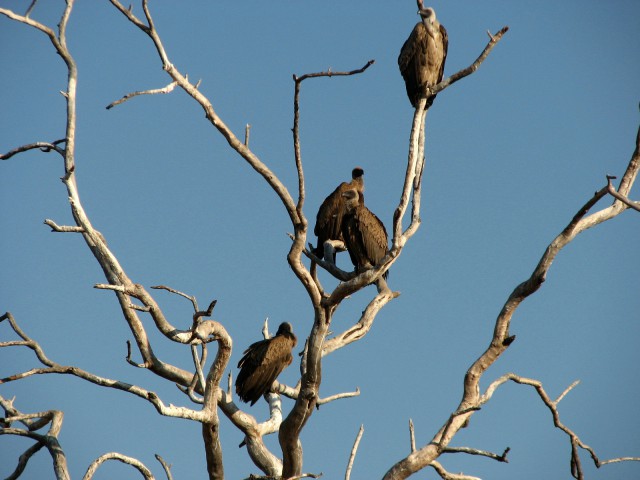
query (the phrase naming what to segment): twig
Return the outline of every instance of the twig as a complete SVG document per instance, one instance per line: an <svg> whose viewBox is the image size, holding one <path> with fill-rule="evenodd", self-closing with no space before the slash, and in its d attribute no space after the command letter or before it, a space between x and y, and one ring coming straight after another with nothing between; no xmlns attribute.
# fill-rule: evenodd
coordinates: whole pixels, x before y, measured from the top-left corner
<svg viewBox="0 0 640 480"><path fill-rule="evenodd" d="M488 451L466 447L446 447L443 451L443 453L464 453L474 455L484 456L501 462L508 463L507 455L510 451L510 447L506 448L501 455L496 454Z"/></svg>
<svg viewBox="0 0 640 480"><path fill-rule="evenodd" d="M353 465L358 448L361 439L364 432L364 427L365 426L361 425L353 445L349 458L348 463L345 474L345 480L350 480L350 477Z"/></svg>
<svg viewBox="0 0 640 480"><path fill-rule="evenodd" d="M160 456L161 455L155 454L155 458L159 461L163 468L167 477L167 480L173 480L173 478L170 469L171 469L171 465L166 463L166 461Z"/></svg>
<svg viewBox="0 0 640 480"><path fill-rule="evenodd" d="M66 233L68 232L81 233L85 232L85 228L78 226L60 226L56 224L53 220L49 219L45 219L43 223L51 227L52 231L57 232L62 232Z"/></svg>
<svg viewBox="0 0 640 480"><path fill-rule="evenodd" d="M167 94L173 91L178 84L177 81L174 81L162 88L146 90L144 91L137 91L127 94L120 99L109 104L105 109L110 109L136 96L143 95Z"/></svg>
<svg viewBox="0 0 640 480"><path fill-rule="evenodd" d="M31 4L30 5L24 15L24 16L28 18L29 17L37 2L37 0L32 0Z"/></svg>
<svg viewBox="0 0 640 480"><path fill-rule="evenodd" d="M438 474L443 480L482 480L477 477L469 476L462 474L454 474L449 472L438 462L435 459L430 465Z"/></svg>
<svg viewBox="0 0 640 480"><path fill-rule="evenodd" d="M154 289L160 289L168 291L168 292L176 294L185 298L191 301L192 304L195 312L198 312L198 306L197 301L195 297L174 289L170 287L163 285L158 285L156 286L152 286L149 288Z"/></svg>
<svg viewBox="0 0 640 480"><path fill-rule="evenodd" d="M244 143L245 147L249 147L249 143L250 135L251 125L247 123L245 127L245 136Z"/></svg>
<svg viewBox="0 0 640 480"><path fill-rule="evenodd" d="M323 405L339 399L352 398L360 395L360 389L356 387L356 390L352 392L345 392L332 395L328 397L322 398L317 398L317 406Z"/></svg>
<svg viewBox="0 0 640 480"><path fill-rule="evenodd" d="M553 403L555 405L557 405L572 389L580 383L580 380L576 380L563 391Z"/></svg>
<svg viewBox="0 0 640 480"><path fill-rule="evenodd" d="M507 32L510 28L506 26L493 35L489 35L490 39L487 45L475 61L468 67L459 71L443 80L431 89L430 95L435 95L461 79L475 72L489 55L491 51Z"/></svg>
<svg viewBox="0 0 640 480"><path fill-rule="evenodd" d="M327 77L338 76L348 76L362 73L375 63L375 59L371 59L362 67L358 69L347 71L333 72L330 68L326 71L305 74L299 77L297 77L294 73L293 78L296 83L300 83L308 78Z"/></svg>
<svg viewBox="0 0 640 480"><path fill-rule="evenodd" d="M410 450L412 453L416 451L415 433L414 426L412 419L409 419L409 424L410 444Z"/></svg>
<svg viewBox="0 0 640 480"><path fill-rule="evenodd" d="M624 203L624 204L637 211L640 211L640 202L635 202L631 200L617 192L613 185L611 180L618 177L607 175L607 179L608 183L607 188L608 193L618 200Z"/></svg>
<svg viewBox="0 0 640 480"><path fill-rule="evenodd" d="M58 145L65 142L65 139L61 139L50 143L46 142L37 142L30 144L24 145L16 148L4 154L0 154L0 160L7 160L15 155L31 150L36 149L40 149L40 151L45 152L55 151L64 157L65 153L64 149L61 149Z"/></svg>

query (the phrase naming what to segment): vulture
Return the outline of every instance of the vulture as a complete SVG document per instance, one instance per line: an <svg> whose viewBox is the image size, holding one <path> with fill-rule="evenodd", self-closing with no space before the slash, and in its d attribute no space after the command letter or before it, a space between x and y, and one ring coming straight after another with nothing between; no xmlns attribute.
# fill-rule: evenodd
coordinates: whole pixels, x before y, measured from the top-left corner
<svg viewBox="0 0 640 480"><path fill-rule="evenodd" d="M253 343L247 348L238 364L240 370L236 382L236 392L242 401L249 402L253 405L266 393L270 391L272 385L278 376L292 361L292 350L297 343L297 339L292 330L292 325L285 321L279 327L274 337Z"/></svg>
<svg viewBox="0 0 640 480"><path fill-rule="evenodd" d="M341 229L345 200L342 194L347 190L354 189L361 194L364 190L364 172L362 168L357 167L352 170L352 178L351 182L343 182L325 199L321 205L317 214L314 233L317 237L317 247L313 250L313 254L317 257L335 263L335 250L332 259L324 258L324 243L328 240L338 240L343 241Z"/></svg>
<svg viewBox="0 0 640 480"><path fill-rule="evenodd" d="M357 271L377 265L388 252L388 239L386 230L381 220L364 205L364 197L363 193L351 188L342 194L345 201L345 210L342 221L341 230L351 260ZM386 280L388 271L383 276Z"/></svg>
<svg viewBox="0 0 640 480"><path fill-rule="evenodd" d="M417 23L409 37L402 46L398 59L399 68L404 80L408 97L413 107L416 108L421 98L425 96L426 88L435 86L442 80L448 45L448 37L446 29L436 20L436 14L433 8L424 8L423 0L417 0L421 22ZM427 109L432 105L436 95L430 95L425 105Z"/></svg>

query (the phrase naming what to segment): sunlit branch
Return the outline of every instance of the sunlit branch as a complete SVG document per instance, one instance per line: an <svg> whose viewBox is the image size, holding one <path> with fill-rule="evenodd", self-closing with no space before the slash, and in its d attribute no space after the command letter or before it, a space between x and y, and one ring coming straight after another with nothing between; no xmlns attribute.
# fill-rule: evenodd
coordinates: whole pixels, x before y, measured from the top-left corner
<svg viewBox="0 0 640 480"><path fill-rule="evenodd" d="M636 211L640 211L640 202L635 202L631 200L617 192L613 185L611 180L617 178L614 176L609 176L608 174L607 178L608 182L607 189L608 193L618 200Z"/></svg>
<svg viewBox="0 0 640 480"><path fill-rule="evenodd" d="M533 379L522 377L512 373L508 373L495 380L487 389L486 393L480 397L481 403L486 403L491 397L498 387L508 381L512 381L516 383L533 387L540 398L550 411L553 419L554 426L564 432L569 438L572 453L571 456L571 465L572 475L577 479L584 479L584 474L579 455L579 448L587 451L591 457L596 467L601 467L602 465L624 461L640 461L640 457L620 457L605 461L601 461L596 454L593 448L585 444L576 433L561 422L557 406L567 393L577 385L578 381L574 382L561 393L555 401L550 398L540 381ZM507 449L503 455L506 457Z"/></svg>
<svg viewBox="0 0 640 480"><path fill-rule="evenodd" d="M352 448L350 454L346 470L345 476L345 480L350 480L351 473L353 465L360 441L364 432L364 425L361 425L360 427Z"/></svg>
<svg viewBox="0 0 640 480"><path fill-rule="evenodd" d="M65 139L61 139L50 143L46 142L37 142L30 144L24 145L16 148L4 154L0 154L0 160L7 160L15 155L28 151L35 149L38 149L43 152L49 152L53 150L59 154L64 157L65 151L57 145L65 142Z"/></svg>
<svg viewBox="0 0 640 480"><path fill-rule="evenodd" d="M143 95L166 94L172 92L177 85L177 81L175 81L162 88L146 90L144 91L138 91L127 94L120 99L109 104L105 109L110 109L136 96Z"/></svg>
<svg viewBox="0 0 640 480"><path fill-rule="evenodd" d="M443 451L443 453L464 453L472 455L484 456L501 462L508 463L507 455L510 451L510 447L508 447L499 455L488 451L466 447L446 447Z"/></svg>
<svg viewBox="0 0 640 480"><path fill-rule="evenodd" d="M143 477L148 480L152 480L155 478L150 470L140 461L134 458L115 452L111 452L102 455L92 462L87 471L83 477L83 480L91 480L99 467L105 462L111 460L115 460L131 466L138 470Z"/></svg>
<svg viewBox="0 0 640 480"><path fill-rule="evenodd" d="M171 466L171 465L167 464L165 460L159 455L155 453L155 458L159 461L163 468L167 477L167 480L173 480L173 477L170 470Z"/></svg>
<svg viewBox="0 0 640 480"><path fill-rule="evenodd" d="M448 472L439 462L434 460L430 465L438 474L443 480L481 480L480 478L466 475L462 474L456 474Z"/></svg>
<svg viewBox="0 0 640 480"><path fill-rule="evenodd" d="M507 25L493 35L489 34L490 40L484 49L475 61L468 67L459 71L443 80L431 89L430 90L429 95L435 95L461 79L475 72L488 56L497 43L501 40L505 33L510 29Z"/></svg>

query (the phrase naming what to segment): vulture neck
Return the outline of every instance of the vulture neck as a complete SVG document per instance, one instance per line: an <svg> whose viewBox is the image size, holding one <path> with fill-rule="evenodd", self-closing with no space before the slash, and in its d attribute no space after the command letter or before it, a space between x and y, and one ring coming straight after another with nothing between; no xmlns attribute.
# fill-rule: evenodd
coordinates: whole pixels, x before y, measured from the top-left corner
<svg viewBox="0 0 640 480"><path fill-rule="evenodd" d="M422 18L422 22L426 28L427 32L430 37L435 38L438 33L439 35L440 25L433 10L431 10L429 15Z"/></svg>

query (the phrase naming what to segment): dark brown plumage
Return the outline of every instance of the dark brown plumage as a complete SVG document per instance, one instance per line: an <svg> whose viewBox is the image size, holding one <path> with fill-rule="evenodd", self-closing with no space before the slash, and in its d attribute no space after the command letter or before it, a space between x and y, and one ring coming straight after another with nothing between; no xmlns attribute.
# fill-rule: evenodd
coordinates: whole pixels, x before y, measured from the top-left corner
<svg viewBox="0 0 640 480"><path fill-rule="evenodd" d="M354 189L344 191L345 205L345 211L342 222L342 234L352 262L357 271L377 265L388 252L388 239L386 230L381 220L364 205L364 195ZM388 271L382 277L387 278Z"/></svg>
<svg viewBox="0 0 640 480"><path fill-rule="evenodd" d="M361 193L364 191L364 172L362 168L357 167L352 170L352 178L351 182L343 182L325 199L318 210L314 232L317 237L317 245L313 252L318 258L324 258L324 243L328 240L343 240L341 228L345 200L342 195L346 190L354 189ZM335 251L334 258L330 259L325 258L326 261L333 261L335 264Z"/></svg>
<svg viewBox="0 0 640 480"><path fill-rule="evenodd" d="M409 37L402 46L398 59L398 64L405 83L407 94L413 107L416 108L420 99L425 96L426 88L435 86L442 80L448 47L448 37L446 29L437 21L434 8L424 8L422 0L417 0L421 22L417 23ZM427 110L432 104L436 95L431 95L426 102Z"/></svg>
<svg viewBox="0 0 640 480"><path fill-rule="evenodd" d="M242 401L249 402L253 405L266 393L270 391L271 386L278 376L292 361L292 350L297 343L297 339L293 332L290 323L284 322L279 327L274 337L253 343L246 349L242 358L237 365L240 370L236 382L236 392Z"/></svg>

